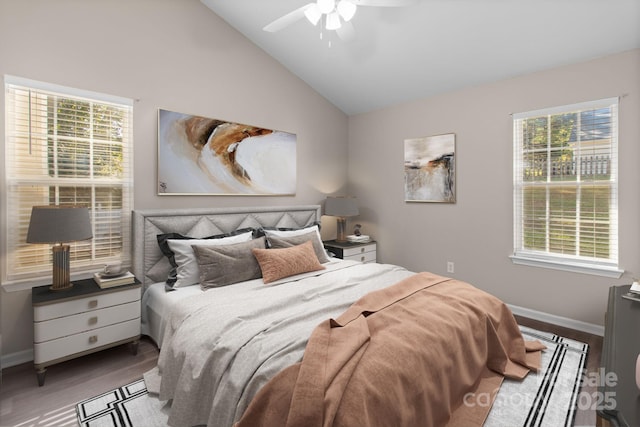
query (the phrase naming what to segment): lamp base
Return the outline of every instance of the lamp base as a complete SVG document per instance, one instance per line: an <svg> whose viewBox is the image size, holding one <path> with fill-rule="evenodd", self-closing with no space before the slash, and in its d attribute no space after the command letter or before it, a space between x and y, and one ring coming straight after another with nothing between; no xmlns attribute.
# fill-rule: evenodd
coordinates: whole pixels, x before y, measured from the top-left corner
<svg viewBox="0 0 640 427"><path fill-rule="evenodd" d="M53 283L49 290L56 291L64 291L70 289L73 285L70 281L70 246L65 244L52 246L53 258Z"/></svg>
<svg viewBox="0 0 640 427"><path fill-rule="evenodd" d="M52 284L49 288L50 291L58 292L59 291L66 291L72 288L73 288L73 283L69 283L67 286L63 287L56 287L53 285Z"/></svg>
<svg viewBox="0 0 640 427"><path fill-rule="evenodd" d="M347 241L346 238L346 232L345 234L346 226L346 218L344 217L338 217L337 220L337 233L336 242L340 242L343 243Z"/></svg>

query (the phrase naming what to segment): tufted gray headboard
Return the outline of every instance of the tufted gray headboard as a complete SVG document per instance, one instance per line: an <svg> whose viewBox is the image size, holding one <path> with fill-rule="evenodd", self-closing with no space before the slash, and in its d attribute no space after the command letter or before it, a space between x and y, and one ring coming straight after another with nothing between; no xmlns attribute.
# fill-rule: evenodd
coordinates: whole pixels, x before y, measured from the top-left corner
<svg viewBox="0 0 640 427"><path fill-rule="evenodd" d="M193 237L203 237L233 231L240 228L251 227L301 227L320 221L321 213L320 205L235 208L220 208L165 210L136 210L132 212L133 242L133 272L138 279L143 282L144 286L166 280L171 266L160 250L157 241L157 235L165 233L174 232Z"/></svg>

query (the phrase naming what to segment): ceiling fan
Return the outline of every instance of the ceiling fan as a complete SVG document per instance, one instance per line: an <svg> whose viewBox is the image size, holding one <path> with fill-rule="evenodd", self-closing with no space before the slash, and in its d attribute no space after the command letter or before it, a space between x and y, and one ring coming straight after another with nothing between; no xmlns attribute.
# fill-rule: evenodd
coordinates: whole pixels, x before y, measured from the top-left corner
<svg viewBox="0 0 640 427"><path fill-rule="evenodd" d="M277 32L299 20L305 17L313 25L315 26L324 19L323 27L328 30L335 30L339 37L344 40L348 40L353 38L355 34L351 20L354 16L358 6L391 7L399 7L408 6L418 0L318 0L315 2L309 3L282 16L264 27L263 30L269 32Z"/></svg>

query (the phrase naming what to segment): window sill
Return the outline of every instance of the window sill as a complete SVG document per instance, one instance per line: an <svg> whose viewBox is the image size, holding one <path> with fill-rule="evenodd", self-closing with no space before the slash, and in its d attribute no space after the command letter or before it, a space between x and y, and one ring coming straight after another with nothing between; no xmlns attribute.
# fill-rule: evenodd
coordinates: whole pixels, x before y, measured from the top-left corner
<svg viewBox="0 0 640 427"><path fill-rule="evenodd" d="M513 255L509 256L514 264L545 268L559 270L600 276L612 278L620 278L625 271L613 266L596 265L567 261L569 260L560 261L523 256L524 255Z"/></svg>
<svg viewBox="0 0 640 427"><path fill-rule="evenodd" d="M42 280L32 280L28 281L24 281L6 282L2 284L1 288L6 292L16 292L21 291L30 290L34 287L50 284L51 280L46 281Z"/></svg>

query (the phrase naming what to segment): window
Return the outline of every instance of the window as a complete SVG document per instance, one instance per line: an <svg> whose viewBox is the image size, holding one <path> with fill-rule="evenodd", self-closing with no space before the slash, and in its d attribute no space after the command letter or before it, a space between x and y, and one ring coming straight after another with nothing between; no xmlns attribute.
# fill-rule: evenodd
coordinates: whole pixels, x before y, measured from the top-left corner
<svg viewBox="0 0 640 427"><path fill-rule="evenodd" d="M51 245L35 245L25 243L32 205L80 205L90 208L94 239L71 244L71 264L72 274L95 271L106 263L120 261L126 264L130 263L130 215L133 200L132 187L132 101L8 76L5 79L5 106L6 110L5 139L5 175L6 191L3 196L6 244L4 250L2 284L47 284L51 279Z"/></svg>
<svg viewBox="0 0 640 427"><path fill-rule="evenodd" d="M514 143L514 253L513 262L618 277L623 273L618 269L617 142L618 99L608 99L518 114L513 116Z"/></svg>

